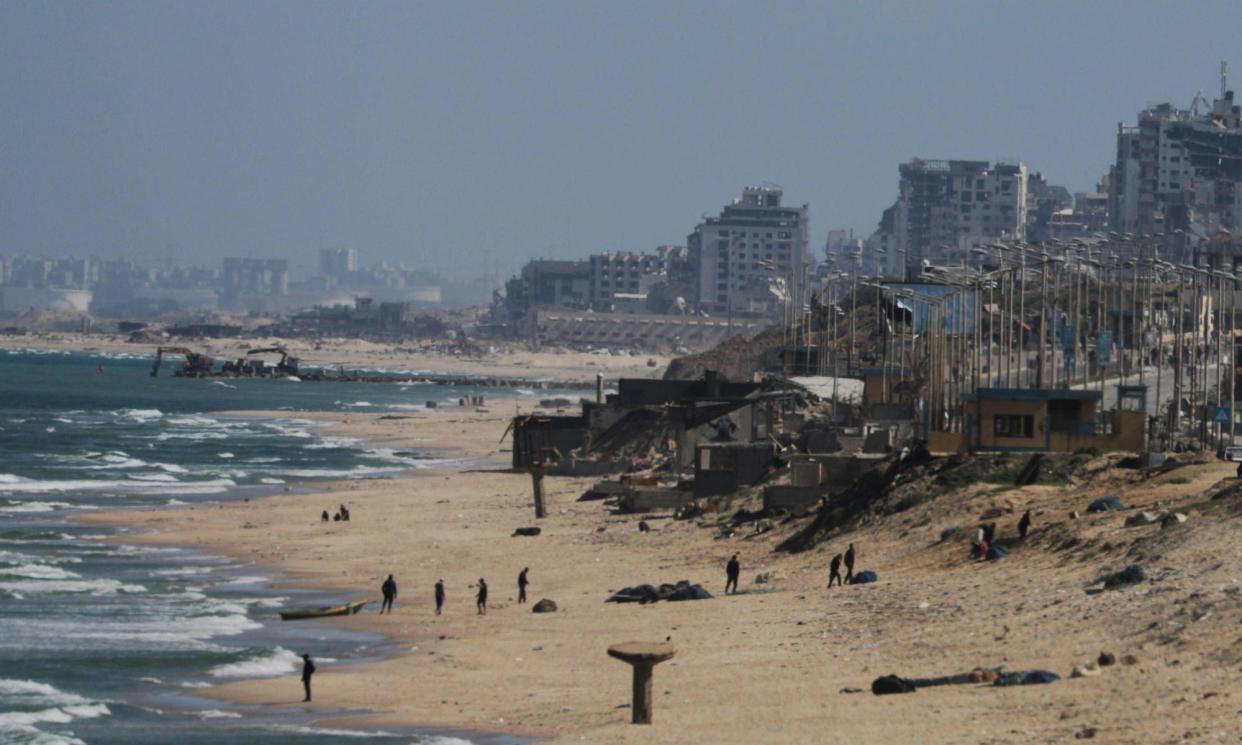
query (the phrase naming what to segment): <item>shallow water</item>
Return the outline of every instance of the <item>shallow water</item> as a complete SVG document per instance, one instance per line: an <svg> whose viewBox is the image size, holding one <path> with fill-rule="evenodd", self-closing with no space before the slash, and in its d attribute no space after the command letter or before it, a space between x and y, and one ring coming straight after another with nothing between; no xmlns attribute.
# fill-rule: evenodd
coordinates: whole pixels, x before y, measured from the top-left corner
<svg viewBox="0 0 1242 745"><path fill-rule="evenodd" d="M260 493L322 479L387 478L430 464L437 453L378 448L337 435L323 436L298 411L402 410L421 407L426 400L450 401L481 390L419 385L297 383L279 380L187 380L148 376L148 359L0 351L0 743L333 743L348 739L406 743L501 742L509 739L407 731L367 732L324 729L302 712L227 705L194 696L196 690L231 678L273 676L294 672L301 652L309 652L323 667L384 656L390 651L383 636L340 631L322 623L280 624L276 609L286 605L314 605L340 600L315 593L273 590L268 572L189 549L124 544L124 531L72 523L68 517L82 511L156 505L179 505ZM222 417L210 411L278 408L288 414L273 420ZM307 504L312 515L334 505Z"/></svg>

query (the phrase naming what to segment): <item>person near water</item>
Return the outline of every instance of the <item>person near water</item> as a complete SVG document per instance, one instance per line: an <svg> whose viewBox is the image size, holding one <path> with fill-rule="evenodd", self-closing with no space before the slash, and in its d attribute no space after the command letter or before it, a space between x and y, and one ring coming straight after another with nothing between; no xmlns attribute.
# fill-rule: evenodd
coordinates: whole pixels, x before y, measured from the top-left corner
<svg viewBox="0 0 1242 745"><path fill-rule="evenodd" d="M1018 530L1020 539L1024 540L1027 536L1031 523L1031 510L1025 511L1018 524Z"/></svg>
<svg viewBox="0 0 1242 745"><path fill-rule="evenodd" d="M830 574L828 586L830 589L833 585L834 579L839 586L844 584L840 571L842 560L842 554L838 553L831 558L830 567Z"/></svg>
<svg viewBox="0 0 1242 745"><path fill-rule="evenodd" d="M321 522L329 522L330 518L329 514L327 510L323 510L321 514Z"/></svg>
<svg viewBox="0 0 1242 745"><path fill-rule="evenodd" d="M726 566L726 586L725 590L726 594L736 593L737 589L738 580L740 573L740 561L736 552L728 562Z"/></svg>
<svg viewBox="0 0 1242 745"><path fill-rule="evenodd" d="M477 613L480 615L486 615L486 610L488 589L484 578L480 578L476 598Z"/></svg>
<svg viewBox="0 0 1242 745"><path fill-rule="evenodd" d="M383 583L381 587L383 597L380 614L384 614L385 608L391 616L393 603L397 594L397 586L393 575L389 574L387 578Z"/></svg>
<svg viewBox="0 0 1242 745"><path fill-rule="evenodd" d="M311 679L316 670L316 668L309 655L304 653L302 656L303 663L301 677L305 693L304 703L312 701L311 688Z"/></svg>
<svg viewBox="0 0 1242 745"><path fill-rule="evenodd" d="M444 582L441 578L435 585L435 615L441 615L445 600L445 591Z"/></svg>
<svg viewBox="0 0 1242 745"><path fill-rule="evenodd" d="M341 504L339 513L343 521L350 521L350 514L348 508L343 504Z"/></svg>
<svg viewBox="0 0 1242 745"><path fill-rule="evenodd" d="M526 589L528 584L528 568L524 568L518 575L518 585L519 589L518 604L525 603L527 599Z"/></svg>
<svg viewBox="0 0 1242 745"><path fill-rule="evenodd" d="M850 543L844 556L844 562L846 570L845 583L852 583L855 560L855 549L852 543Z"/></svg>

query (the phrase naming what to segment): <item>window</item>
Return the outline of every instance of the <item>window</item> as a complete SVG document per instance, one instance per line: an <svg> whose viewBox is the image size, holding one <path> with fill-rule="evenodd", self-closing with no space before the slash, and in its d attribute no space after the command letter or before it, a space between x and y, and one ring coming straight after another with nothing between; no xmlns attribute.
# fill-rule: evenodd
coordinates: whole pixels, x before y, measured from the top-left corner
<svg viewBox="0 0 1242 745"><path fill-rule="evenodd" d="M996 415L994 419L993 434L999 437L1011 437L1030 438L1034 436L1033 417L1028 415Z"/></svg>

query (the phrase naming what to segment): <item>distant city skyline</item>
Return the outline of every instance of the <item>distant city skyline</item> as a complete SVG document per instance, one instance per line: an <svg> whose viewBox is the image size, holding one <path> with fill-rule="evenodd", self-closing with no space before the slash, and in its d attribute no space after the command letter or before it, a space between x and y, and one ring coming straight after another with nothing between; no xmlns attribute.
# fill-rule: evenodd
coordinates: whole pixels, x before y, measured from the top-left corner
<svg viewBox="0 0 1242 745"><path fill-rule="evenodd" d="M698 223L749 185L780 184L789 205L810 204L810 248L818 257L832 228L868 236L897 195L899 164L915 158L1017 162L1072 191L1090 191L1115 160L1117 126L1150 104L1167 100L1185 108L1200 89L1209 100L1219 92L1218 64L1224 58L1242 79L1228 4L1102 3L877 3L833 8L785 3L586 4L562 2L508 6L378 3L8 3L0 6L0 140L7 146L0 176L0 254L127 256L150 263L217 264L225 255L286 258L293 272L315 273L321 248L357 247L367 261L403 262L452 276L510 275L529 257L578 258L606 251L653 251L658 245L683 243Z"/></svg>

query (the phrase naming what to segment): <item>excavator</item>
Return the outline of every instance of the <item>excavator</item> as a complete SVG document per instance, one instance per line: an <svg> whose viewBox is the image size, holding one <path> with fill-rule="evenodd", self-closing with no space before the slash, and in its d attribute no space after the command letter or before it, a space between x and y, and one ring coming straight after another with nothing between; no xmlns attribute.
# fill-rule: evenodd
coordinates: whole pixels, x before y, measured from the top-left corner
<svg viewBox="0 0 1242 745"><path fill-rule="evenodd" d="M207 355L194 352L188 348L180 347L170 347L160 346L157 350L156 357L150 374L153 378L159 375L163 354L182 354L186 358L181 368L175 371L174 375L181 377L205 377L211 375L214 362L213 358Z"/></svg>
<svg viewBox="0 0 1242 745"><path fill-rule="evenodd" d="M299 358L290 357L285 347L269 347L252 349L246 352L246 357L263 354L280 353L280 359L274 370L274 376L297 376L299 372ZM257 374L264 375L266 371L260 360L240 360L239 365L251 370L256 370Z"/></svg>

